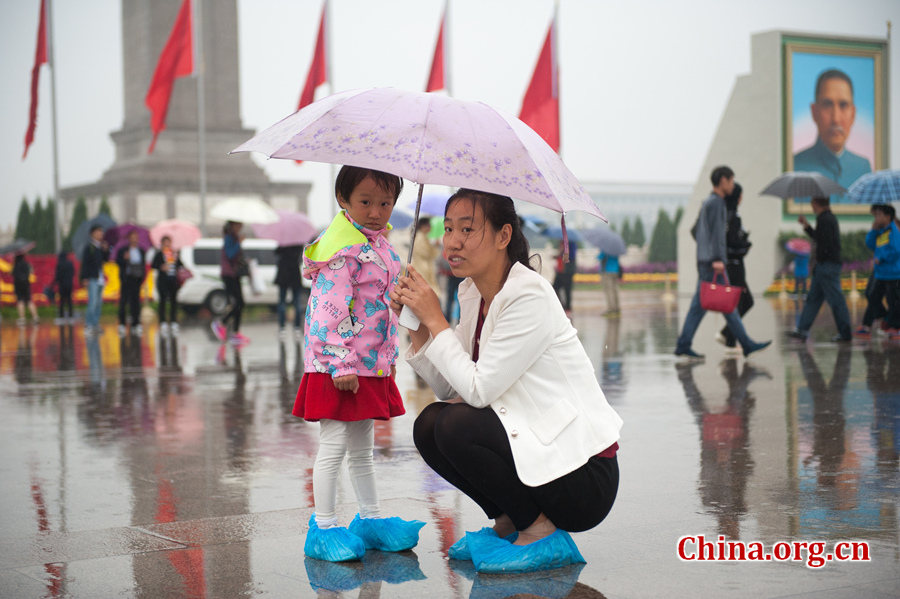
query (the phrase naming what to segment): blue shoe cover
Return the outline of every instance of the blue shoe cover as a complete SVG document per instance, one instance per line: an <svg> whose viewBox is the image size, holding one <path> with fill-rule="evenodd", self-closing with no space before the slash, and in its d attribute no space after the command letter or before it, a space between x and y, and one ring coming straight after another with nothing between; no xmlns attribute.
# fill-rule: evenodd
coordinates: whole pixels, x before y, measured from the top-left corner
<svg viewBox="0 0 900 599"><path fill-rule="evenodd" d="M375 549L383 551L405 551L416 546L419 539L419 530L425 526L425 522L416 520L408 521L398 517L380 518L362 518L357 514L347 529L363 541L366 549Z"/></svg>
<svg viewBox="0 0 900 599"><path fill-rule="evenodd" d="M561 567L575 563L586 563L569 534L561 529L557 529L553 534L531 544L519 546L503 539L480 535L466 536L476 572L483 573L531 572Z"/></svg>
<svg viewBox="0 0 900 599"><path fill-rule="evenodd" d="M307 557L303 560L310 585L314 591L325 590L336 592L342 592L351 590L360 586L365 582L363 568L360 563L333 563Z"/></svg>
<svg viewBox="0 0 900 599"><path fill-rule="evenodd" d="M455 543L448 549L448 556L450 559L463 560L471 560L472 558L466 539L467 535L484 535L496 537L498 536L492 527L484 527L480 530L467 532ZM503 538L511 542L517 538L519 532L515 532Z"/></svg>
<svg viewBox="0 0 900 599"><path fill-rule="evenodd" d="M317 527L314 513L310 518L308 531L304 547L304 552L306 556L321 560L332 562L338 562L354 560L359 560L365 553L366 548L364 542L360 538L343 527L333 527L322 530Z"/></svg>
<svg viewBox="0 0 900 599"><path fill-rule="evenodd" d="M505 599L515 596L536 596L546 599L561 599L569 596L578 580L581 571L586 565L579 563L548 571L508 574L476 574L468 599Z"/></svg>
<svg viewBox="0 0 900 599"><path fill-rule="evenodd" d="M396 553L391 552L370 551L362 559L362 575L365 582L377 582L382 581L392 584L399 584L426 579L425 574L420 570L417 556L411 552Z"/></svg>

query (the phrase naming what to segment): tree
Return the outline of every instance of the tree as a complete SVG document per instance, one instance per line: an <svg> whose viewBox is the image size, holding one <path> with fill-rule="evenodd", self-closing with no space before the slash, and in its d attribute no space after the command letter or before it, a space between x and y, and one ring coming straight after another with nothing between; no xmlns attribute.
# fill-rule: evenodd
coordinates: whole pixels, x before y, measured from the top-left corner
<svg viewBox="0 0 900 599"><path fill-rule="evenodd" d="M36 244L34 250L35 254L42 254L47 253L46 242L43 235L45 226L44 223L45 213L40 196L35 201L31 217L31 225L32 239Z"/></svg>
<svg viewBox="0 0 900 599"><path fill-rule="evenodd" d="M627 218L623 220L623 224L621 234L624 242L627 246L632 244L632 232L630 224Z"/></svg>
<svg viewBox="0 0 900 599"><path fill-rule="evenodd" d="M635 217L635 223L632 232L632 240L633 244L643 248L647 240L642 219L639 215Z"/></svg>
<svg viewBox="0 0 900 599"><path fill-rule="evenodd" d="M652 263L677 261L677 229L675 224L664 209L659 209L657 220L652 233L648 251L648 261Z"/></svg>
<svg viewBox="0 0 900 599"><path fill-rule="evenodd" d="M68 232L64 241L63 244L64 249L71 251L72 247L71 241L74 233L82 223L88 220L87 211L86 199L82 196L77 199L73 212Z"/></svg>
<svg viewBox="0 0 900 599"><path fill-rule="evenodd" d="M17 222L14 236L16 239L20 239L32 240L33 231L32 228L32 212L27 199L23 197L19 209L17 217Z"/></svg>
<svg viewBox="0 0 900 599"><path fill-rule="evenodd" d="M105 214L110 216L112 215L111 210L106 197L103 196L99 207L98 214Z"/></svg>
<svg viewBox="0 0 900 599"><path fill-rule="evenodd" d="M52 199L48 199L44 210L43 229L40 236L46 240L47 248L47 253L54 253L57 251L56 244L56 202Z"/></svg>

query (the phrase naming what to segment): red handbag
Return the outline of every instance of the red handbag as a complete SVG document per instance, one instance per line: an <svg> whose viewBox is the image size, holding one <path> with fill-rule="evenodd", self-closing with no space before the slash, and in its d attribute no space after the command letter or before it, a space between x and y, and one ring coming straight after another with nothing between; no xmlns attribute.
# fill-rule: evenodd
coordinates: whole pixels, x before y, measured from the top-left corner
<svg viewBox="0 0 900 599"><path fill-rule="evenodd" d="M720 284L716 282L719 275L715 275L712 282L701 281L700 286L700 301L702 309L726 313L730 313L734 311L738 304L743 288L738 286L731 286L725 273L719 273L724 280L724 284Z"/></svg>

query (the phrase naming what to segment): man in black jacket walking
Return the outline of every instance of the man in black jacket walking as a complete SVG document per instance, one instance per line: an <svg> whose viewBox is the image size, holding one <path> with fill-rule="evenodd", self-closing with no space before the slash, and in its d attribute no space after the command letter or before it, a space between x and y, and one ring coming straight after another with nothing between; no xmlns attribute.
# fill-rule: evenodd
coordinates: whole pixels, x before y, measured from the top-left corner
<svg viewBox="0 0 900 599"><path fill-rule="evenodd" d="M140 312L141 308L140 295L140 290L146 275L145 260L145 251L139 245L139 236L137 231L133 230L128 235L128 244L119 249L116 255L116 262L119 268L120 284L120 297L118 314L119 322L119 335L123 336L129 331L134 334L141 335ZM126 317L126 311L130 313L130 323Z"/></svg>
<svg viewBox="0 0 900 599"><path fill-rule="evenodd" d="M788 332L788 336L805 341L807 336L824 300L829 304L839 333L831 341L848 341L852 340L849 312L841 287L840 277L842 264L840 234L838 222L831 210L829 198L813 198L810 203L816 218L816 228L811 226L803 214L797 218L804 227L805 231L815 242L815 262L808 295L795 330Z"/></svg>

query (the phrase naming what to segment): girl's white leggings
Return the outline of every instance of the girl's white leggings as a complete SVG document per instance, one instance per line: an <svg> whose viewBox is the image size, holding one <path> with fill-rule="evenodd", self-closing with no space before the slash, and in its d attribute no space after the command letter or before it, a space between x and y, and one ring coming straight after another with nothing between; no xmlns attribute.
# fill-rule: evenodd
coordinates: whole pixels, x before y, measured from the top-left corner
<svg viewBox="0 0 900 599"><path fill-rule="evenodd" d="M318 451L313 471L313 490L317 525L322 528L334 525L338 522L335 514L336 494L336 484L345 454L347 454L350 478L359 504L359 513L361 518L380 517L376 490L373 458L374 438L374 423L372 419L350 422L322 419L320 423L320 439Z"/></svg>

